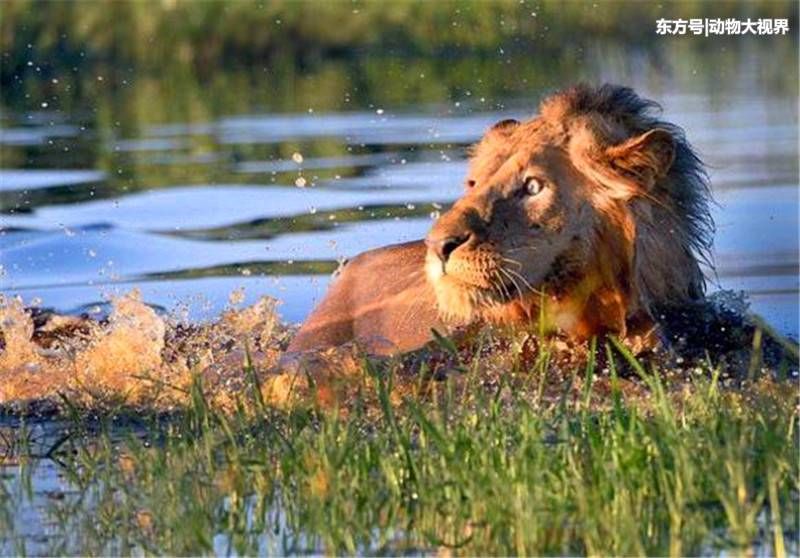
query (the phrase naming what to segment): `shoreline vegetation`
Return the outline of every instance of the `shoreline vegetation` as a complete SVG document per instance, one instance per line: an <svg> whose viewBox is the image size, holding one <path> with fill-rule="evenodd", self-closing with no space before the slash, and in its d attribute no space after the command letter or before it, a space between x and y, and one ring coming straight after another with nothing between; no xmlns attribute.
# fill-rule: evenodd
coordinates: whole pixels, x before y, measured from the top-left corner
<svg viewBox="0 0 800 558"><path fill-rule="evenodd" d="M798 552L798 449L797 347L790 342L778 361L768 331L730 328L730 317L704 340L710 345L732 341L720 352L693 359L637 359L613 339L583 347L555 339L544 343L524 334L506 339L485 330L433 341L424 351L398 359L368 359L355 348L322 353L282 376L270 370L291 333L276 321L272 300L227 313L215 324L191 327L161 318L133 294L118 300L105 325L80 323L73 318L27 314L14 300L4 306L2 365L5 403L12 389L41 389L45 378L58 379L58 360L82 363L64 385L50 385L57 406L38 406L45 417L5 414L0 424L2 460L16 471L0 487L0 548L7 552L110 554L138 552L181 554L358 553L698 555L725 551L786 556ZM49 532L41 547L26 547L13 514L31 495L24 488L44 461L55 461L69 488L44 506ZM138 374L122 372L134 364L153 367ZM11 358L21 359L13 372L8 367ZM753 350L729 350L750 343ZM182 358L185 375L175 373ZM706 326L692 316L698 331Z"/></svg>
<svg viewBox="0 0 800 558"><path fill-rule="evenodd" d="M385 85L385 71L377 81L371 75L377 66L393 65L392 77L400 83L423 73L457 90L474 89L476 94L497 92L496 83L508 90L510 79L501 61L534 69L561 65L573 72L597 56L602 58L611 45L648 52L658 67L668 66L661 49L732 52L747 45L735 37L660 37L654 33L656 19L680 16L684 18L797 18L797 7L793 2L769 1L710 3L692 0L673 6L643 2L505 1L389 2L364 1L315 3L299 1L192 2L177 0L122 1L109 4L93 2L35 2L31 0L10 0L4 3L0 29L0 81L3 103L17 108L55 97L63 110L129 87L135 81L167 80L180 91L193 82L206 86L220 75L250 73L245 79L265 78L273 96L284 97L308 78L339 62L359 77L353 88L354 101ZM798 38L796 33L772 44L777 53L795 53ZM327 88L315 101L341 103L341 96L333 94L338 84L328 79ZM527 71L531 82L527 88L564 86L540 82L536 71ZM472 65L485 61L480 72L467 72L461 63L466 60ZM779 87L797 87L789 74Z"/></svg>
<svg viewBox="0 0 800 558"><path fill-rule="evenodd" d="M319 3L290 1L193 2L177 0L151 0L140 2L118 2L108 5L86 2L72 3L11 0L5 3L0 47L6 54L30 49L58 55L50 63L66 66L106 63L150 69L160 69L167 60L191 65L198 71L223 61L250 66L261 61L289 59L301 64L320 59L379 53L431 56L446 54L496 53L498 49L562 48L567 36L580 45L587 40L610 38L622 43L642 43L654 37L655 20L666 17L699 18L790 18L796 14L796 5L788 1L725 2L713 5L697 0L681 1L679 14L670 13L670 6L649 3L544 1L501 0L490 2L451 1L445 2L419 2L404 0L389 3L370 1ZM24 66L4 65L3 80Z"/></svg>

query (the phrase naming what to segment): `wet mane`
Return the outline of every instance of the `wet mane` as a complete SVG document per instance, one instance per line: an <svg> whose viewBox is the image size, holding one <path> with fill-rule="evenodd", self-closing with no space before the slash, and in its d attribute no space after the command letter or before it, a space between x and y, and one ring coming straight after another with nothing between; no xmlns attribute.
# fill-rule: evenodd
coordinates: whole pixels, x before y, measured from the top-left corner
<svg viewBox="0 0 800 558"><path fill-rule="evenodd" d="M705 281L700 269L700 262L710 267L714 224L709 209L711 197L708 176L703 163L687 140L681 127L660 119L661 108L658 103L638 96L631 88L608 84L597 87L582 84L556 94L544 100L540 107L540 119L563 132L566 142L582 130L589 129L595 144L601 148L616 145L651 130L659 129L668 132L674 141L675 158L667 174L655 181L649 192L626 200L626 209L630 211L636 224L635 269L637 287L645 305L651 309L656 306L703 297L705 290Z"/></svg>

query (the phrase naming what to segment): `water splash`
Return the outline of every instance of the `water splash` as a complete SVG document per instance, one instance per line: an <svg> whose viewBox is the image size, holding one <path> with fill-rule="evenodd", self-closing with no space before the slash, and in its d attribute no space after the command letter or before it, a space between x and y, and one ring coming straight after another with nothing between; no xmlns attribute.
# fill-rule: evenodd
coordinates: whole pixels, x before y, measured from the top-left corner
<svg viewBox="0 0 800 558"><path fill-rule="evenodd" d="M61 405L65 399L76 405L96 409L111 409L124 406L145 407L155 410L169 410L184 405L188 399L191 385L199 375L207 387L209 399L222 406L233 404L234 395L244 389L244 366L248 361L257 364L259 370L269 370L276 362L284 341L286 328L281 326L275 312L276 302L265 297L246 309L226 311L216 323L202 325L190 325L158 314L142 301L138 289L125 295L112 300L112 310L107 320L97 321L84 317L65 316L26 309L19 298L4 298L0 302L0 405L23 412L34 410L50 410Z"/></svg>
<svg viewBox="0 0 800 558"><path fill-rule="evenodd" d="M143 304L139 291L135 290L128 294L113 300L112 309L107 325L92 341L87 348L75 356L75 371L74 382L95 399L107 400L121 397L127 400L142 401L146 396L141 392L148 389L140 379L157 372L161 381L179 381L171 371L164 368L161 355L165 344L166 325L153 309Z"/></svg>
<svg viewBox="0 0 800 558"><path fill-rule="evenodd" d="M345 410L354 396L368 400L376 398L378 378L391 369L394 381L389 397L396 403L407 397L427 397L440 381L452 379L464 389L475 383L488 389L515 382L515 390L531 390L537 403L564 400L566 385L576 398L585 391L583 374L574 373L585 368L588 345L557 337L541 339L527 331L474 326L455 332L447 343L433 341L419 350L392 358L370 358L357 343L294 355L284 354L294 330L281 322L276 312L277 301L266 297L241 310L232 306L211 324L192 324L173 316L164 317L144 303L137 289L112 301L112 311L106 320L60 315L35 308L26 308L19 298L0 298L0 408L25 413L60 411L66 403L94 411L114 411L125 407L160 412L185 408L191 401L193 390L199 385L207 402L215 408L257 410L261 402L281 407L310 404ZM738 385L755 372L769 374L771 369L797 371L797 342L771 342L767 329L756 360L752 355L754 333L763 327L746 316L740 298L726 296L661 316L670 348L648 357L651 368L662 370L678 388L711 366L724 365L723 377ZM646 396L646 389L633 372L625 379L623 358L617 358L618 383L631 397ZM598 369L593 385L596 393L611 392L610 376L603 362L607 353L601 341L596 355ZM232 296L232 304L242 302L237 291ZM543 354L547 354L545 369L541 367ZM763 372L753 368L764 365Z"/></svg>
<svg viewBox="0 0 800 558"><path fill-rule="evenodd" d="M24 368L29 369L35 368L38 364L39 358L36 345L32 341L34 326L33 321L30 316L25 310L22 300L17 297L7 297L0 295L0 331L2 331L3 350L0 354L0 370L7 369L19 370Z"/></svg>

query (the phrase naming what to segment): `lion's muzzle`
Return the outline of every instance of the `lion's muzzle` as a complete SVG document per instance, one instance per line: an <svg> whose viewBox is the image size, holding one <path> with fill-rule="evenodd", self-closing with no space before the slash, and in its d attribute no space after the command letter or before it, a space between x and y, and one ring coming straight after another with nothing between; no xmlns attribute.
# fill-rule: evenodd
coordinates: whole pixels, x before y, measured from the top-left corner
<svg viewBox="0 0 800 558"><path fill-rule="evenodd" d="M487 224L482 217L478 208L472 203L466 203L463 199L456 202L453 207L439 218L429 232L425 241L429 254L436 257L444 267L455 251L461 249L467 250L473 249L485 239L487 228Z"/></svg>
<svg viewBox="0 0 800 558"><path fill-rule="evenodd" d="M443 239L436 236L426 238L425 243L429 251L441 261L443 266L445 265L453 252L458 248L469 241L471 234L459 236L445 236Z"/></svg>

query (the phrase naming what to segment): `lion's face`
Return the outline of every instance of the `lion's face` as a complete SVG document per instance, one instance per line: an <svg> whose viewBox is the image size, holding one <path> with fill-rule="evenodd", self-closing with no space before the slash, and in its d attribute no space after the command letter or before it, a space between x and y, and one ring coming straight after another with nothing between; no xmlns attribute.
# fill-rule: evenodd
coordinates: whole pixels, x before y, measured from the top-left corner
<svg viewBox="0 0 800 558"><path fill-rule="evenodd" d="M527 137L523 145L515 142L511 132L520 124L506 121L495 127L477 148L471 162L464 196L435 223L426 240L428 246L427 269L444 313L461 320L482 317L517 299L541 296L544 284L557 273L564 274L566 262L578 260L586 248L595 217L585 178L571 163L567 152L552 145L545 133L538 137Z"/></svg>
<svg viewBox="0 0 800 558"><path fill-rule="evenodd" d="M676 142L671 130L615 115L613 109L595 110L576 93L556 96L545 102L540 116L525 122L503 121L492 127L473 150L464 195L435 223L427 237L426 274L435 291L440 312L450 320L464 323L480 319L496 322L515 322L536 317L537 310L546 310L555 326L588 334L601 330L624 331L629 320L649 314L654 305L691 298L702 280L693 252L697 239L692 219L682 215L697 202L702 194L680 201L693 182L678 169L670 175L676 155ZM683 143L682 164L694 164L693 155ZM687 177L687 186L676 181ZM698 211L699 223L706 216Z"/></svg>

